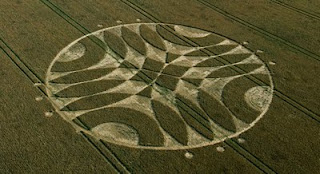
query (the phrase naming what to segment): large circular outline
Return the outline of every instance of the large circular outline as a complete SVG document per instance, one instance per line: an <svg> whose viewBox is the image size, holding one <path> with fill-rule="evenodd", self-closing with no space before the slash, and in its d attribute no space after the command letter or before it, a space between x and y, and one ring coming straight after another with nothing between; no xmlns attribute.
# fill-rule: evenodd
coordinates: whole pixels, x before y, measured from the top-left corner
<svg viewBox="0 0 320 174"><path fill-rule="evenodd" d="M97 135L92 132L85 129L77 125L71 120L67 119L67 117L63 114L55 103L52 99L52 95L51 91L47 87L49 82L48 78L50 75L51 70L57 59L67 50L73 45L79 41L89 36L94 35L103 31L125 26L138 25L157 25L176 26L180 26L185 27L192 28L208 32L227 39L241 45L236 41L220 34L207 30L191 26L183 25L179 24L163 23L131 23L129 24L123 24L105 28L92 32L81 37L75 40L69 44L61 50L59 52L49 65L46 73L45 82L46 91L48 96L49 100L55 109L55 110L64 120L68 122L79 132L83 132L91 136L100 140L105 141L112 144L122 146L129 148L139 149L152 150L185 150L204 147L224 142L225 140L237 137L241 134L252 128L266 113L268 111L273 99L274 89L274 83L270 72L271 72L268 66L264 61L259 58L264 64L268 71L268 75L270 83L271 84L267 86L271 88L271 96L269 102L267 103L268 107L264 110L261 113L254 121L249 124L249 126L240 131L220 139L206 143L203 143L195 145L176 147L169 147L160 146L162 147L148 146L139 146L141 145L136 146L119 142L103 140ZM246 47L242 46L247 50L254 54L254 52Z"/></svg>

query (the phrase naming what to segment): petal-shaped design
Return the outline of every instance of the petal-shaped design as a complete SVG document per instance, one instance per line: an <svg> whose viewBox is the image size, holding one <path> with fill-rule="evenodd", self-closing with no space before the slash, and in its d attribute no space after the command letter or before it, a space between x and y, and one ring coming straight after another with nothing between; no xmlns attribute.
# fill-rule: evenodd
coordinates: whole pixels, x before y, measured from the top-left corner
<svg viewBox="0 0 320 174"><path fill-rule="evenodd" d="M205 37L194 38L190 38L190 40L191 40L197 44L197 45L202 46L211 46L216 45L220 43L221 43L226 40L226 39L218 35L214 34L211 34ZM227 44L222 44L225 45L230 45L231 43Z"/></svg>
<svg viewBox="0 0 320 174"><path fill-rule="evenodd" d="M100 30L80 38L62 50L54 60L48 71L46 81L46 87L49 97L63 118L67 120L79 131L84 131L95 138L132 147L154 149L168 149L198 147L223 141L227 137L233 137L253 126L269 107L272 96L272 83L269 70L257 56L243 46L217 34L211 32L189 27L169 24L143 23L126 24ZM246 78L250 76L264 81L266 86L259 86ZM81 119L86 126L84 127L79 124L76 118Z"/></svg>
<svg viewBox="0 0 320 174"><path fill-rule="evenodd" d="M57 93L56 92L56 96L63 97L78 97L96 94L100 92L102 92L115 87L119 85L124 82L126 82L123 80L102 80L98 81L94 81L86 83L84 83L67 88Z"/></svg>
<svg viewBox="0 0 320 174"><path fill-rule="evenodd" d="M160 102L156 101L157 100L152 100L152 106L155 113L156 117L159 122L161 126L166 132L173 137L180 143L184 145L188 144L188 135L186 127L186 125L182 119L181 118L179 114L172 110L168 107Z"/></svg>
<svg viewBox="0 0 320 174"><path fill-rule="evenodd" d="M156 83L161 86L171 90L174 91L176 88L179 81L179 78L176 77L163 74L161 75L157 78Z"/></svg>
<svg viewBox="0 0 320 174"><path fill-rule="evenodd" d="M218 124L222 127L230 131L235 132L236 132L236 127L235 127L233 119L231 115L226 108L222 103L216 100L216 99L206 92L202 90L200 90L199 93L199 102L202 108L213 121Z"/></svg>
<svg viewBox="0 0 320 174"><path fill-rule="evenodd" d="M188 70L183 76L183 78L188 78L201 79L205 79L211 72L215 70L214 68L210 67L193 67L189 69Z"/></svg>
<svg viewBox="0 0 320 174"><path fill-rule="evenodd" d="M223 38L223 40L217 44L216 43L217 46L226 45L240 45L236 43L235 42L225 38Z"/></svg>
<svg viewBox="0 0 320 174"><path fill-rule="evenodd" d="M205 121L208 121L208 116L206 114L200 107L200 105L198 105L198 100L194 101L192 97L192 100L190 96L188 99L188 96L184 96L181 94L177 94L176 96L177 100L179 100L180 101L176 102L182 106L184 105L185 110L195 114L202 118L201 119ZM209 122L208 122L208 126L209 124ZM193 94L188 94L191 95ZM186 108L187 107L189 108Z"/></svg>
<svg viewBox="0 0 320 174"><path fill-rule="evenodd" d="M143 96L149 98L151 98L151 96L153 88L150 86L147 87L143 90L136 95L138 95Z"/></svg>
<svg viewBox="0 0 320 174"><path fill-rule="evenodd" d="M146 56L147 57L154 60L164 63L166 62L167 55L165 51L159 49L147 43L146 42L146 47L147 51Z"/></svg>
<svg viewBox="0 0 320 174"><path fill-rule="evenodd" d="M236 64L238 65L234 65L237 67L244 71L246 72L244 73L249 73L254 71L264 66L261 64Z"/></svg>
<svg viewBox="0 0 320 174"><path fill-rule="evenodd" d="M197 66L197 64L198 64L211 58L212 57L204 56L184 56L186 55L182 56L175 60L170 64L173 64L178 65L178 63L182 63L181 67L182 66L193 67Z"/></svg>
<svg viewBox="0 0 320 174"><path fill-rule="evenodd" d="M144 24L140 26L140 29L141 37L147 41L148 43L161 50L166 51L166 48L164 43L162 39L156 31L154 31L148 26Z"/></svg>
<svg viewBox="0 0 320 174"><path fill-rule="evenodd" d="M143 96L137 95L133 95L129 97L118 102L112 104L107 107L110 108L126 108L138 111L146 115L155 120L156 120L152 108L151 103L151 99Z"/></svg>
<svg viewBox="0 0 320 174"><path fill-rule="evenodd" d="M120 58L125 58L126 55L128 50L127 49L126 45L122 39L121 38L121 37L111 32L107 31L105 31L104 34L104 39L108 47L114 52L120 56L122 57Z"/></svg>
<svg viewBox="0 0 320 174"><path fill-rule="evenodd" d="M170 65L174 65L183 67L190 68L194 66L197 62L201 61L200 59L196 60L198 59L194 59L194 56L193 58L185 56L180 56L180 57L171 62L170 61Z"/></svg>
<svg viewBox="0 0 320 174"><path fill-rule="evenodd" d="M122 37L128 45L134 49L142 55L146 55L146 48L145 43L139 35L131 30L125 27L121 27Z"/></svg>
<svg viewBox="0 0 320 174"><path fill-rule="evenodd" d="M107 90L106 93L118 93L129 94L134 95L138 93L147 87L149 86L144 82L138 81L132 80L134 81L128 80L114 88L110 89Z"/></svg>
<svg viewBox="0 0 320 174"><path fill-rule="evenodd" d="M199 87L201 84L203 80L204 79L199 79L187 78L183 78L181 79L196 86L197 87Z"/></svg>
<svg viewBox="0 0 320 174"><path fill-rule="evenodd" d="M220 62L215 58L208 58L200 62L195 66L198 67L217 67L225 65Z"/></svg>
<svg viewBox="0 0 320 174"><path fill-rule="evenodd" d="M184 37L195 38L202 38L207 36L211 34L211 33L206 31L194 28L187 27L176 25L174 27L175 31L181 35L186 36Z"/></svg>
<svg viewBox="0 0 320 174"><path fill-rule="evenodd" d="M178 77L180 77L190 68L186 67L177 65L175 65L170 64L164 68L162 72L162 73Z"/></svg>
<svg viewBox="0 0 320 174"><path fill-rule="evenodd" d="M99 69L88 70L77 72L71 73L67 75L62 76L51 81L51 82L55 83L70 84L77 83L90 80L98 79L115 70L115 68L103 68Z"/></svg>
<svg viewBox="0 0 320 174"><path fill-rule="evenodd" d="M231 66L224 66L221 68L217 70L212 72L212 73L207 76L207 78L217 78L226 77L230 77L238 75L239 75L243 74L239 72L234 70L234 67L231 67L234 65L229 65ZM240 68L246 72L243 73L248 73L253 71L261 67L261 65L257 64L238 64L240 65L235 65L239 68Z"/></svg>
<svg viewBox="0 0 320 174"><path fill-rule="evenodd" d="M138 145L139 143L139 136L137 131L133 128L125 124L118 123L114 122L110 122L108 123L103 123L91 129L92 132L102 139L114 142L119 142L125 144L134 145Z"/></svg>
<svg viewBox="0 0 320 174"><path fill-rule="evenodd" d="M180 55L171 53L167 53L166 58L166 63L169 63L173 61L179 57L182 55Z"/></svg>
<svg viewBox="0 0 320 174"><path fill-rule="evenodd" d="M130 69L137 69L135 70L139 69L139 68L130 62L126 60L123 60L123 63L122 61L119 67L119 68Z"/></svg>
<svg viewBox="0 0 320 174"><path fill-rule="evenodd" d="M76 43L70 47L67 51L62 54L61 54L57 60L57 62L68 62L76 60L80 58L84 55L86 51L86 47L81 43L78 42Z"/></svg>
<svg viewBox="0 0 320 174"><path fill-rule="evenodd" d="M147 70L160 72L163 68L165 64L163 62L157 61L153 59L149 58L146 58L144 63L142 69L146 69Z"/></svg>
<svg viewBox="0 0 320 174"><path fill-rule="evenodd" d="M203 50L205 49L199 49L194 51L193 51L186 54L184 55L187 56L200 56L198 57L208 56L208 54Z"/></svg>
<svg viewBox="0 0 320 174"><path fill-rule="evenodd" d="M96 44L91 40L88 38L83 38L85 39L81 39L78 43L82 45L81 47L85 47L85 51L82 49L79 50L84 51L84 55L81 51L81 53L76 53L79 54L77 58L75 60L75 58L71 61L58 61L59 59L66 60L65 56L69 54L69 56L71 55L76 56L72 54L73 53L76 54L75 51L71 51L73 52L71 53L66 53L70 50L65 50L60 54L58 54L57 60L53 66L51 70L53 72L69 72L79 70L83 70L88 68L91 66L96 64L104 58L105 53L105 49ZM72 45L70 49L74 47Z"/></svg>
<svg viewBox="0 0 320 174"><path fill-rule="evenodd" d="M173 33L168 30L165 25L157 25L156 29L160 36L164 39L172 43L185 46L191 46Z"/></svg>
<svg viewBox="0 0 320 174"><path fill-rule="evenodd" d="M91 129L101 124L106 123L115 122L123 124L133 128L138 133L139 137L139 145L146 146L163 146L164 142L164 138L162 133L154 119L151 118L147 115L141 112L132 109L126 108L108 108L87 113L80 116L80 119L86 123ZM116 141L113 142L117 143ZM130 135L125 135L128 136Z"/></svg>
<svg viewBox="0 0 320 174"><path fill-rule="evenodd" d="M220 45L218 46L214 46L206 48L205 49L209 50L209 51L214 54L210 54L212 55L221 55L227 53L232 50L236 48L238 46L236 45Z"/></svg>
<svg viewBox="0 0 320 174"><path fill-rule="evenodd" d="M246 92L251 89L257 85L257 84L248 79L246 76L245 76L235 79L227 84L224 89L222 97L225 104L236 117L243 121L247 123L249 123L256 119L257 117L261 112L256 110L249 106L245 99L245 94L249 94ZM250 96L250 98L253 98L258 96ZM254 94L256 93L252 93L250 94Z"/></svg>
<svg viewBox="0 0 320 174"><path fill-rule="evenodd" d="M124 62L122 62L123 65L124 63L126 67L134 67L140 69L142 66L145 60L145 57L143 56L132 48L128 47L128 52L126 57L125 58ZM128 63L125 63L126 62Z"/></svg>
<svg viewBox="0 0 320 174"><path fill-rule="evenodd" d="M167 50L167 52L174 54L183 55L185 55L193 51L197 50L197 48L192 46L185 46L173 43L169 41L167 41L165 40L164 42L166 46Z"/></svg>
<svg viewBox="0 0 320 174"><path fill-rule="evenodd" d="M198 91L197 87L191 84L184 81L180 80L178 84L177 88L174 92L176 93L176 104L180 112L184 119L188 124L191 127L205 138L210 139L214 136L213 135L208 117L204 111L203 113L203 111L198 103Z"/></svg>
<svg viewBox="0 0 320 174"><path fill-rule="evenodd" d="M225 52L222 54L220 55L227 55L242 54L252 54L252 52L251 52L247 49L241 45L236 46L234 49L229 50L231 51Z"/></svg>
<svg viewBox="0 0 320 174"><path fill-rule="evenodd" d="M142 70L136 75L138 75L143 78L145 82L150 83L153 81L158 77L160 73L148 70Z"/></svg>
<svg viewBox="0 0 320 174"><path fill-rule="evenodd" d="M184 107L183 109L181 106L178 106L179 111L185 121L191 128L197 132L206 139L213 140L214 136L210 125L209 120L205 119L201 116L194 112L191 115L190 111L186 111Z"/></svg>
<svg viewBox="0 0 320 174"><path fill-rule="evenodd" d="M263 64L263 62L255 55L253 54L249 56L245 59L241 61L239 61L239 64Z"/></svg>
<svg viewBox="0 0 320 174"><path fill-rule="evenodd" d="M226 78L208 78L204 79L200 85L200 87L201 89L209 94L216 99L216 100L221 101L223 89L227 83L238 77L228 77Z"/></svg>
<svg viewBox="0 0 320 174"><path fill-rule="evenodd" d="M147 84L150 84L151 83L158 77L159 73L147 70L142 70L140 71L134 76L129 80L132 80L144 82Z"/></svg>
<svg viewBox="0 0 320 174"><path fill-rule="evenodd" d="M99 80L128 80L134 76L134 75L138 73L139 72L135 69L125 68L122 68L120 67L116 69L110 73L100 78Z"/></svg>
<svg viewBox="0 0 320 174"><path fill-rule="evenodd" d="M105 55L103 59L96 64L93 65L88 68L88 70L98 69L105 68L117 68L119 67L122 60L123 59L116 58L118 57L114 55L116 54L110 50L105 54Z"/></svg>
<svg viewBox="0 0 320 174"><path fill-rule="evenodd" d="M112 94L106 93L108 94L103 94L90 96L83 98L80 99L68 105L63 109L61 110L65 110L65 109L73 111L78 110L88 110L102 107L107 106L111 104L119 101L131 96L131 94L115 93L110 93Z"/></svg>
<svg viewBox="0 0 320 174"><path fill-rule="evenodd" d="M226 55L220 56L222 60L223 59L226 60L231 63L235 63L240 62L245 59L253 55L249 53L247 54L240 54Z"/></svg>

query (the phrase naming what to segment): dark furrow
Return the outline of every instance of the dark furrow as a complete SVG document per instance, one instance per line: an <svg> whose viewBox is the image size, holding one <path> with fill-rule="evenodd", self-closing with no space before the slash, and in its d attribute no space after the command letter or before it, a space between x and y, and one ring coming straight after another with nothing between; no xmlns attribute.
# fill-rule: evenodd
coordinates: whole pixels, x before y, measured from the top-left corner
<svg viewBox="0 0 320 174"><path fill-rule="evenodd" d="M199 2L203 4L208 7L224 16L233 20L241 24L258 32L281 43L286 45L318 61L320 61L320 56L300 46L294 44L284 39L265 30L250 23L235 16L234 16L227 12L208 2L204 0L196 0Z"/></svg>
<svg viewBox="0 0 320 174"><path fill-rule="evenodd" d="M137 10L137 8L133 8L134 7L135 7L137 6L133 4L133 5L127 3L123 1L121 1L128 5L132 8L134 9L138 11L140 13L141 13L147 17L155 22L160 22L160 21L156 19L156 18L151 15L150 15L146 12L142 10L142 13L141 10ZM61 15L61 12L60 13L60 14L59 15L64 18L63 16L66 16L71 20L74 21L73 19L64 13L63 14L65 15ZM271 172L269 171L273 172L273 170L266 166L267 169L271 169L268 171ZM84 27L77 23L75 22L77 25L80 25L81 28L85 28ZM58 13L60 12L57 12L54 9L50 8L57 13ZM78 29L78 26L72 25L74 26L74 27ZM55 8L59 8L58 7L55 6ZM62 10L59 9L59 11L60 11ZM318 57L317 54L316 57ZM261 162L262 164L264 163L262 162ZM45 4L47 5L46 2ZM67 20L66 18L65 20ZM232 139L231 141L233 141ZM238 144L237 146L239 146ZM256 161L255 159L254 161Z"/></svg>
<svg viewBox="0 0 320 174"><path fill-rule="evenodd" d="M244 149L237 143L232 139L228 139L229 143L226 142L227 145L231 147L235 151L241 155L252 164L265 173L275 173L273 169L272 169L258 158L254 156L249 152L245 149ZM154 22L161 22L161 21L154 17L144 10L133 3L129 1L123 0L121 0L122 2L126 4L130 7L134 9L148 18L152 20L154 20ZM195 110L191 108L192 110L198 114ZM192 113L189 114L193 115ZM196 119L198 118L193 118Z"/></svg>
<svg viewBox="0 0 320 174"><path fill-rule="evenodd" d="M245 149L240 145L235 142L235 141L231 139L228 139L224 141L227 145L231 147L238 153L253 164L255 166L265 173L268 174L276 174L276 173L271 167L264 163L260 161L255 161L252 159L259 159L259 158L250 152Z"/></svg>
<svg viewBox="0 0 320 174"><path fill-rule="evenodd" d="M275 94L279 96L282 100L289 104L298 109L310 117L314 120L320 123L320 116L316 113L313 111L287 95L283 93L275 88L274 90ZM129 2L121 0L123 2L137 11L144 15L150 19L153 20L154 17L144 10L136 6L129 1ZM261 81L261 80L255 77L248 76L247 78L248 78L257 84L261 85L262 84L266 85ZM179 36L180 38L191 45L195 46L199 46L197 44L190 40L186 38L181 38L183 37ZM234 70L241 73L245 72L244 70L238 67L230 67ZM222 60L216 60L224 64L230 64L230 62L229 61L222 58L220 59ZM156 18L154 22L161 22L161 21L157 19ZM208 51L207 54L212 52ZM170 29L169 27L169 29L167 28L169 31Z"/></svg>
<svg viewBox="0 0 320 174"><path fill-rule="evenodd" d="M276 0L270 0L270 1L283 7L291 10L304 15L315 19L320 20L320 16L314 13L309 12L303 9L298 8L283 2Z"/></svg>
<svg viewBox="0 0 320 174"><path fill-rule="evenodd" d="M141 14L143 14L143 15L147 16L147 17L155 22L159 22L159 20L158 20L154 17L151 15L152 16L148 15L149 14L145 12ZM273 173L273 170L271 169L266 173ZM132 8L136 6L134 4L133 7L130 3L129 6ZM141 11L136 8L133 9L137 10L140 14L141 12ZM259 159L254 159L253 157L253 161L257 161ZM270 168L268 167L266 166L266 168ZM129 4L125 3L126 4L128 5ZM260 163L263 164L263 162ZM124 2L123 0L122 2ZM264 164L263 166L265 166ZM265 170L264 172L266 172Z"/></svg>
<svg viewBox="0 0 320 174"><path fill-rule="evenodd" d="M33 84L38 83L39 83L43 84L43 80L38 77L38 75L33 72L10 47L6 44L2 38L0 38L1 43L0 46L0 47L8 57L23 73ZM110 166L112 166L115 171L119 173L124 170L120 170L118 166L115 164L103 153L102 152L95 143L88 138L89 137L82 132L81 133L82 137L88 141L90 145L92 145L97 152L101 155ZM44 89L42 89L39 85L37 88L49 101L47 94ZM82 121L78 119L77 121L84 125L85 126L83 122Z"/></svg>
<svg viewBox="0 0 320 174"><path fill-rule="evenodd" d="M182 101L180 101L182 104L183 105L179 107L187 107L196 113L196 117L194 114L191 114L195 120L196 120L202 125L203 125L201 121L200 121L196 118L194 118L200 116L200 119L202 116L197 111L192 108L191 108ZM69 24L74 23L75 23L79 26L73 25L77 30L78 28L79 27L84 28L82 29L90 33L90 31L80 24L74 21L70 16L66 16L68 17L68 19L64 18L62 19L69 20L67 19L72 20L75 22L68 22ZM62 10L61 10L56 6L49 1L47 1L46 5L50 5L51 4L54 5L55 8L49 8L51 9L55 12L58 13L53 9L58 9L60 14L62 14ZM101 43L97 41L98 39L95 37L91 38L90 39L103 49L105 48L101 45ZM60 15L58 16L64 17L62 16L66 15L68 15L63 12L63 13L65 15ZM132 66L136 68L137 69L134 65L130 64L130 66ZM148 76L144 74L147 78L149 78L150 81L150 77L148 77ZM114 54L117 54L120 58L121 56L116 53ZM210 129L208 128L204 126L206 129ZM88 33L84 33L82 34L86 34ZM144 81L147 82L149 81ZM42 1L44 0L40 0ZM48 4L49 2L50 4ZM126 64L125 66L127 66ZM142 79L144 79L143 77ZM82 124L84 124L83 122Z"/></svg>

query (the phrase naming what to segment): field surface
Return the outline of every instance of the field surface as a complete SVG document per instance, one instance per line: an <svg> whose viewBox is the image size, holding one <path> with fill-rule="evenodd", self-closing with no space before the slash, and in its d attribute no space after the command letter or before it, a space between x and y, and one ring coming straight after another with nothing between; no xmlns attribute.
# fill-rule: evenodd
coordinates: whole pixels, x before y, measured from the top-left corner
<svg viewBox="0 0 320 174"><path fill-rule="evenodd" d="M320 77L320 3L316 0L258 0L254 1L196 0L157 1L143 0L1 0L0 7L0 173L195 173L320 173Z"/></svg>

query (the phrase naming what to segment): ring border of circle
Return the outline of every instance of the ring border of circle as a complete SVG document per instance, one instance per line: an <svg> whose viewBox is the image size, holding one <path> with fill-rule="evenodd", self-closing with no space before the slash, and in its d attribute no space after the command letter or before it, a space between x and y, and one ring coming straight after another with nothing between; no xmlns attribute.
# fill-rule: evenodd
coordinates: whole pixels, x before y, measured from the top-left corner
<svg viewBox="0 0 320 174"><path fill-rule="evenodd" d="M274 84L269 66L264 61L259 58L264 64L268 71L268 75L270 83L269 88L270 86L271 92L271 97L268 103L268 107L259 114L253 122L250 123L249 126L240 131L230 135L218 140L214 140L206 143L202 143L197 145L183 146L176 147L174 146L169 148L164 146L159 147L151 146L131 145L114 141L109 141L104 139L98 138L99 136L95 134L91 131L85 129L75 123L64 115L52 99L52 94L48 87L49 82L48 78L50 75L50 71L58 58L67 50L73 45L79 41L89 36L108 30L125 26L138 25L151 25L149 24L155 25L178 26L197 29L211 33L227 39L241 45L240 43L236 41L218 33L203 29L191 26L178 24L164 23L160 23L151 22L147 23L138 23L122 24L109 27L97 30L93 32L86 34L75 40L70 43L61 50L59 52L52 61L49 65L46 73L44 85L50 102L53 106L55 110L64 120L68 122L79 132L83 132L99 140L105 141L112 144L119 146L123 146L127 148L141 149L148 150L188 150L198 148L215 145L216 144L221 143L228 139L234 138L247 131L253 127L257 122L261 120L268 110L273 100L274 90ZM254 51L250 50L250 49L242 45L246 49L255 55Z"/></svg>

